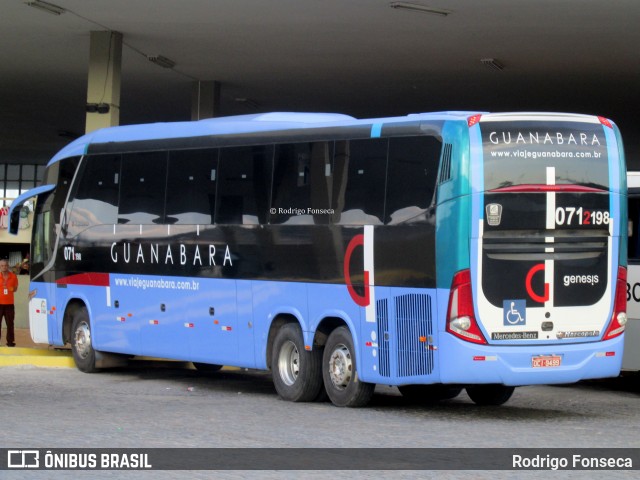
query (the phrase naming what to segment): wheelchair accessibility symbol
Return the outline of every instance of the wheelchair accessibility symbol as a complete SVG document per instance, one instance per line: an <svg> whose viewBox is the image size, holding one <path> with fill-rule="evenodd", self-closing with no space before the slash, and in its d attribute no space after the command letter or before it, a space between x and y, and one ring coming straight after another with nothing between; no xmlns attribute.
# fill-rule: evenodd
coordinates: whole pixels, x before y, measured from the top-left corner
<svg viewBox="0 0 640 480"><path fill-rule="evenodd" d="M504 326L525 325L526 323L526 300L503 300L503 321Z"/></svg>

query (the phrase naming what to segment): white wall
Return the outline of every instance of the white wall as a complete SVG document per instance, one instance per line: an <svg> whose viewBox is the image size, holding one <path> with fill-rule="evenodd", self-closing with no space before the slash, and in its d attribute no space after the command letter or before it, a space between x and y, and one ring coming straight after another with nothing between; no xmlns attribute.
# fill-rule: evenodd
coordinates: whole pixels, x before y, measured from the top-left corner
<svg viewBox="0 0 640 480"><path fill-rule="evenodd" d="M30 284L29 275L18 275L19 286L17 291L14 295L14 302L16 314L15 315L15 328L29 328L28 313L28 296ZM4 320L3 325L4 327Z"/></svg>

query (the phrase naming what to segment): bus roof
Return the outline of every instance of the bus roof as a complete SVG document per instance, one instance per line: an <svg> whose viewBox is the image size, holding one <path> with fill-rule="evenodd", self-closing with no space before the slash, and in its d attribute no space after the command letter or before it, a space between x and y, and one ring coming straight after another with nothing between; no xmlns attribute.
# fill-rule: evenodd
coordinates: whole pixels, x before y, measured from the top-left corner
<svg viewBox="0 0 640 480"><path fill-rule="evenodd" d="M75 140L58 152L49 163L54 163L62 159L87 153L89 145L117 142L132 142L171 138L173 139L204 136L244 134L270 131L366 125L377 123L394 123L421 120L433 120L462 119L479 112L443 112L416 114L400 117L373 119L359 119L343 114L325 113L272 112L268 113L212 118L196 121L172 122L120 126L104 128L87 134Z"/></svg>
<svg viewBox="0 0 640 480"><path fill-rule="evenodd" d="M68 157L85 155L92 145L134 142L144 142L156 140L248 134L264 132L287 131L304 129L321 128L379 126L407 122L465 120L469 117L482 114L483 118L492 117L516 119L524 117L551 120L566 120L570 118L576 121L588 121L597 117L585 115L542 113L519 113L491 114L487 112L467 111L445 111L441 112L419 113L397 117L358 119L344 114L322 113L276 112L213 118L196 121L170 122L109 127L89 133L75 140L58 152L48 164L54 163Z"/></svg>

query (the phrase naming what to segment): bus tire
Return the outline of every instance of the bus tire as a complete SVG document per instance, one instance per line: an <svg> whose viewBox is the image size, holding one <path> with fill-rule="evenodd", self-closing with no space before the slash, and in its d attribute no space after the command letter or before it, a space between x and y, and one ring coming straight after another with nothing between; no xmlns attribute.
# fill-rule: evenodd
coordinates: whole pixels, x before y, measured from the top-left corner
<svg viewBox="0 0 640 480"><path fill-rule="evenodd" d="M96 362L96 353L93 348L91 334L91 326L87 308L84 306L74 312L73 316L71 338L71 346L74 360L77 367L80 371L87 373L93 373L97 371Z"/></svg>
<svg viewBox="0 0 640 480"><path fill-rule="evenodd" d="M508 401L516 388L497 384L491 384L489 385L481 385L471 386L466 388L467 393L471 400L478 405L485 406L496 406L501 405Z"/></svg>
<svg viewBox="0 0 640 480"><path fill-rule="evenodd" d="M445 400L449 400L458 396L461 392L463 388L439 384L435 384L431 385L409 385L399 386L398 388L403 397L415 402L426 403L433 403Z"/></svg>
<svg viewBox="0 0 640 480"><path fill-rule="evenodd" d="M212 364L206 363L196 362L192 362L193 365L195 369L201 372L206 373L214 373L218 371L223 368L223 365Z"/></svg>
<svg viewBox="0 0 640 480"><path fill-rule="evenodd" d="M371 400L376 384L361 382L358 378L354 345L351 335L347 327L342 326L335 329L329 336L325 345L322 366L322 372L326 391L332 403L340 407L359 407L364 406Z"/></svg>
<svg viewBox="0 0 640 480"><path fill-rule="evenodd" d="M274 340L271 365L273 382L279 396L285 400L296 402L308 402L313 401L321 395L322 381L321 367L322 363L322 351L319 347L307 352L305 348L301 329L298 323L289 323L282 326L278 331Z"/></svg>

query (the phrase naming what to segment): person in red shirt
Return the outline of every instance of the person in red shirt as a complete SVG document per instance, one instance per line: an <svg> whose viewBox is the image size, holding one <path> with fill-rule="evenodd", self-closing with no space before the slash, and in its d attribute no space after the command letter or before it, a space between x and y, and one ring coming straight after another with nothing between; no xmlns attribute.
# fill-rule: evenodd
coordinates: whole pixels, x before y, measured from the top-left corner
<svg viewBox="0 0 640 480"><path fill-rule="evenodd" d="M4 259L0 259L0 326L3 317L7 325L7 347L15 347L14 318L15 318L14 295L18 288L18 279L16 275L9 270L8 260Z"/></svg>

